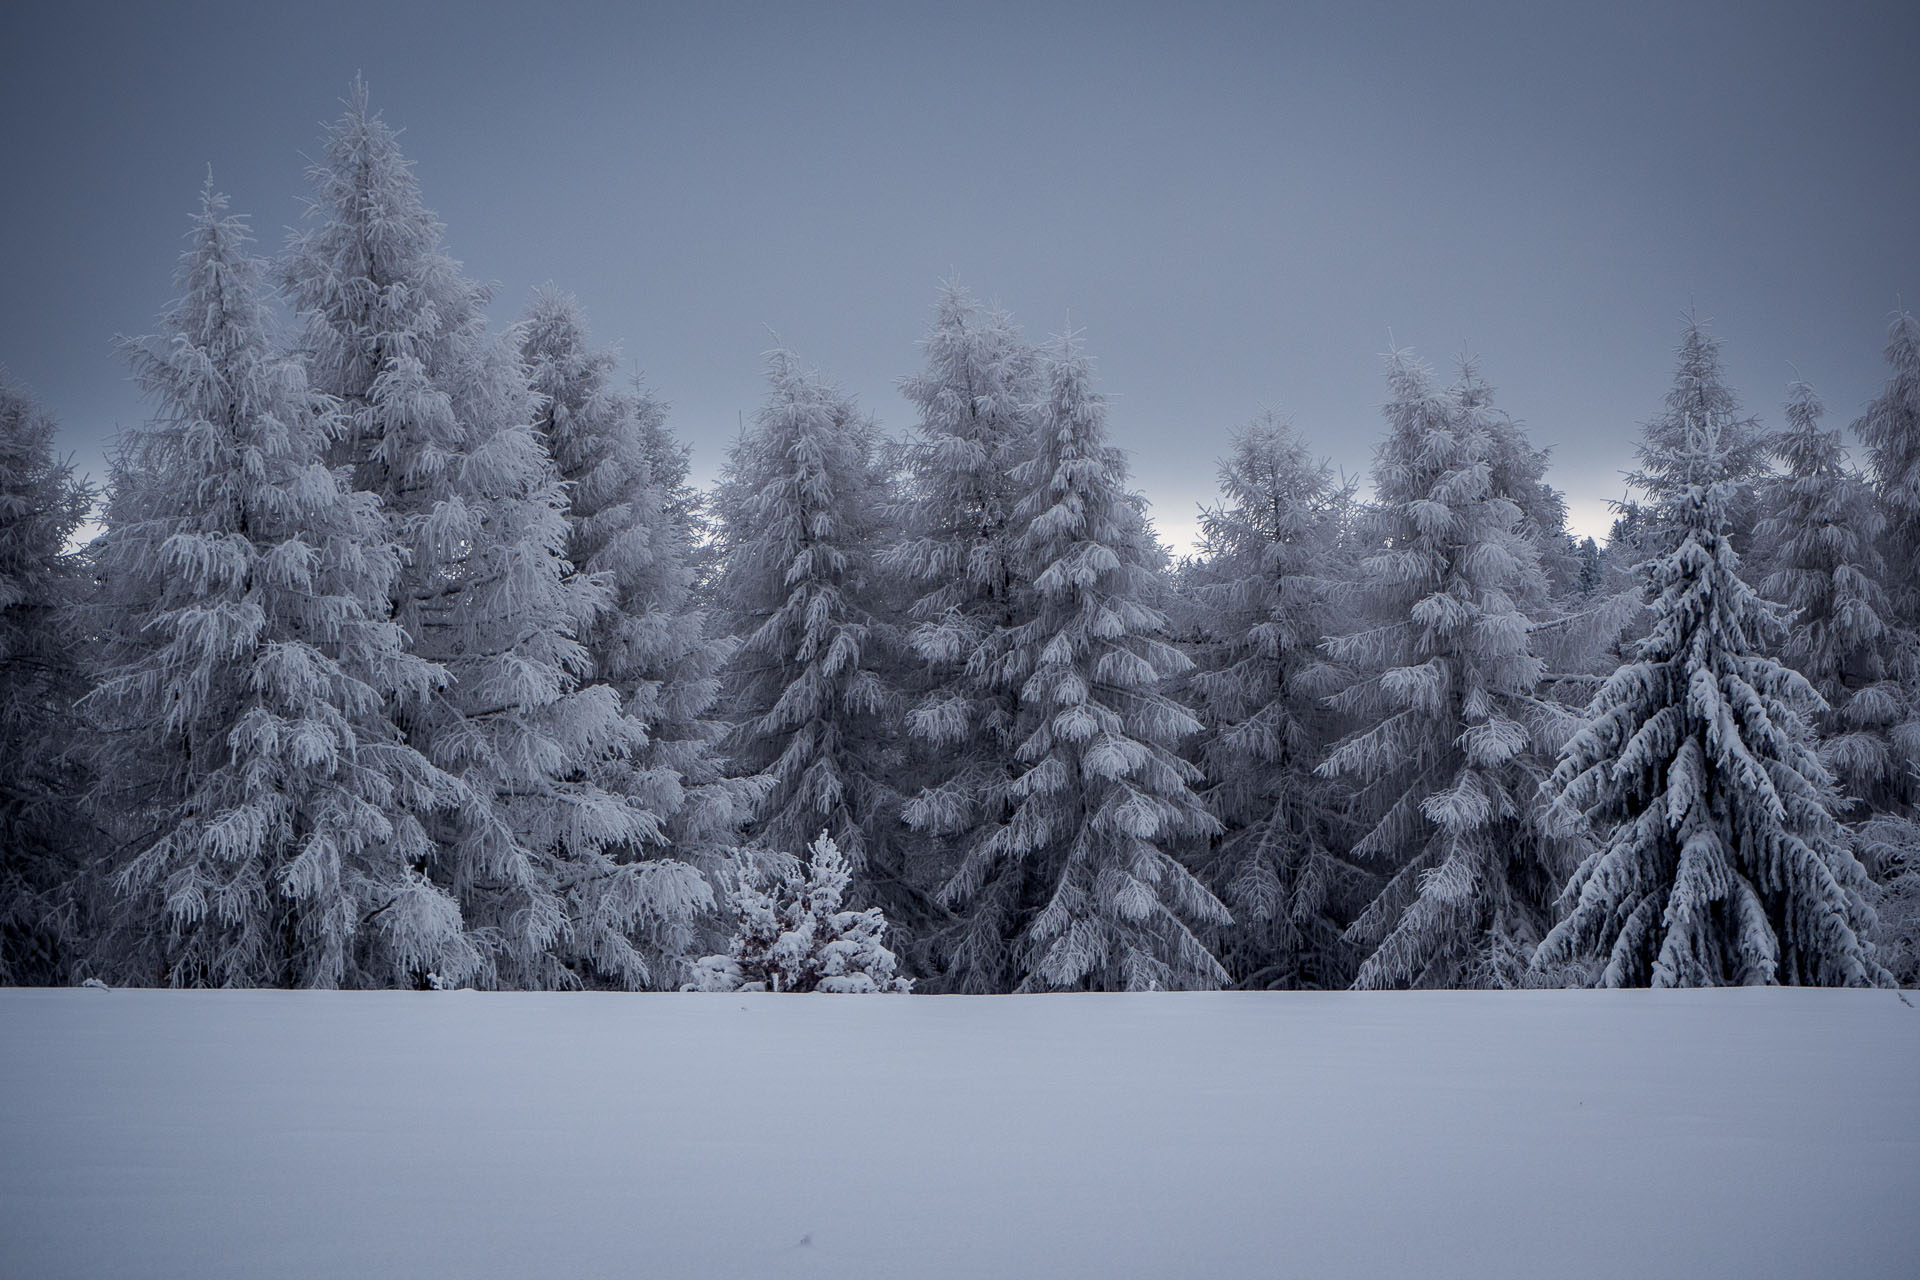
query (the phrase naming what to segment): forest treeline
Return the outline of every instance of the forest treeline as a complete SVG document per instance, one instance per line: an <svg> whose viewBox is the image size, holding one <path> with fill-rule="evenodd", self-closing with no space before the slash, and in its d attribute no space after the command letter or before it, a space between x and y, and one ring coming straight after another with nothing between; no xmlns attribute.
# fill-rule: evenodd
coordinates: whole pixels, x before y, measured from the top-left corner
<svg viewBox="0 0 1920 1280"><path fill-rule="evenodd" d="M667 989L740 971L747 902L762 956L789 945L809 893L838 911L835 937L881 966L840 989L898 989L893 963L923 991L1913 983L1920 951L1920 322L1893 320L1885 388L1845 435L1797 383L1776 429L1743 412L1704 325L1685 325L1672 390L1645 425L1632 492L1605 546L1570 536L1547 463L1471 362L1442 376L1404 350L1387 357L1384 427L1366 495L1270 415L1233 435L1192 557L1170 558L1109 434L1090 356L1074 334L1031 345L1010 316L946 285L903 391L917 418L899 441L790 350L768 354L766 396L710 492L697 490L661 398L623 377L568 295L547 289L504 334L487 328L488 293L451 260L395 137L358 86L311 172L311 217L271 261L209 185L161 328L123 345L154 416L122 439L101 494L56 456L53 419L10 381L0 389L0 981L19 984Z"/></svg>

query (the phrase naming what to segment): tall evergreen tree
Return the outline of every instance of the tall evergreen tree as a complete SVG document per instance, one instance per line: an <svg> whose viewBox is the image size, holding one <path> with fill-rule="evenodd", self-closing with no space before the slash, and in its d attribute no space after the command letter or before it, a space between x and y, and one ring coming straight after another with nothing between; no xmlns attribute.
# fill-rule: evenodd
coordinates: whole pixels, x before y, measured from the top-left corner
<svg viewBox="0 0 1920 1280"><path fill-rule="evenodd" d="M431 874L457 894L470 931L490 962L484 979L506 986L555 987L595 981L645 986L652 974L634 933L651 925L650 868L614 857L657 836L657 815L594 781L606 759L641 747L611 685L579 686L591 662L577 637L610 601L606 587L569 570L564 492L534 424L537 407L515 344L487 334L486 296L440 248L441 226L426 208L392 130L369 108L364 84L355 84L345 117L329 130L323 160L313 167L312 227L293 238L286 272L291 293L306 321L305 355L317 387L339 398L348 426L333 455L382 505L406 559L392 595L395 615L420 655L446 668L450 683L400 718L412 741L439 767L459 777L478 801L434 824Z"/></svg>
<svg viewBox="0 0 1920 1280"><path fill-rule="evenodd" d="M70 545L92 505L92 493L53 452L54 421L4 370L0 370L0 759L9 762L0 779L0 984L56 984L68 979L75 963L79 929L73 890L89 847L76 799L86 780L78 751L81 735L73 704L86 690L86 673L78 660L70 622L84 589L83 564Z"/></svg>
<svg viewBox="0 0 1920 1280"><path fill-rule="evenodd" d="M910 827L944 849L937 878L944 881L967 849L988 838L1012 811L1019 690L1003 669L1013 630L1029 597L1013 558L1014 510L1020 495L1011 473L1033 453L1037 359L1006 312L985 309L961 286L944 285L923 348L927 362L922 372L902 380L902 390L919 411L916 438L908 448L901 538L881 558L885 569L905 580L915 598L908 610L911 647L924 664L919 699L906 718L907 733L922 751L924 786L902 811Z"/></svg>
<svg viewBox="0 0 1920 1280"><path fill-rule="evenodd" d="M612 386L615 353L591 347L577 301L549 288L536 295L522 329L522 352L542 406L536 423L568 488L568 556L578 568L603 578L613 591L612 605L580 635L593 665L593 681L612 686L629 721L630 752L597 761L596 781L644 807L657 820L644 842L617 851L620 862L645 864L636 886L645 897L650 966L662 985L678 985L678 971L692 956L696 916L715 907L709 884L694 868L717 869L719 854L744 822L752 799L739 782L727 780L715 746L724 728L710 716L728 646L705 634L705 615L689 603L693 575L687 527L673 515L674 495L655 478L651 455L664 428L665 406L641 388L629 395Z"/></svg>
<svg viewBox="0 0 1920 1280"><path fill-rule="evenodd" d="M1551 782L1562 817L1584 824L1600 841L1562 892L1566 913L1541 945L1534 964L1546 972L1596 962L1598 985L1670 987L1769 983L1864 986L1885 977L1866 938L1873 924L1869 884L1831 812L1835 792L1807 727L1822 701L1803 676L1762 652L1783 626L1780 609L1763 601L1742 580L1728 533L1752 435L1728 396L1690 399L1692 407L1649 426L1637 482L1657 503L1656 520L1679 539L1640 569L1654 615L1653 631L1592 700L1586 725L1568 742ZM1699 383L1697 329L1690 329L1675 397L1695 396Z"/></svg>
<svg viewBox="0 0 1920 1280"><path fill-rule="evenodd" d="M784 349L768 355L769 398L731 453L717 496L725 552L717 593L739 643L725 672L733 728L726 744L737 774L759 778L763 787L751 830L756 843L777 850L804 848L822 829L849 858L856 896L881 906L896 920L913 918L913 885L907 873L896 789L897 648L873 561L882 542L887 483L873 426L846 397Z"/></svg>
<svg viewBox="0 0 1920 1280"><path fill-rule="evenodd" d="M1313 772L1335 735L1335 722L1324 702L1330 671L1318 649L1321 638L1336 629L1335 582L1347 567L1342 546L1354 488L1336 481L1328 464L1313 461L1299 435L1270 413L1237 435L1219 470L1222 502L1202 513L1199 563L1190 572L1198 669L1190 678L1195 710L1205 728L1199 754L1209 783L1203 795L1225 829L1201 869L1236 918L1223 939L1221 957L1239 985L1260 988L1328 988L1351 982L1350 950L1340 936L1366 880L1343 857L1348 838L1336 785Z"/></svg>
<svg viewBox="0 0 1920 1280"><path fill-rule="evenodd" d="M1175 856L1175 849L1216 833L1218 825L1193 790L1199 772L1174 749L1200 727L1189 711L1171 699L1161 683L1192 665L1165 638L1150 531L1126 489L1124 457L1106 441L1104 400L1092 389L1090 361L1069 335L1050 353L1038 453L1014 472L1021 487L1013 562L1033 596L1000 664L1001 679L1020 682L1011 814L968 850L942 898L963 916L964 928L951 957L950 980L963 990L1124 989L1215 987L1229 977L1194 929L1227 923L1228 912Z"/></svg>
<svg viewBox="0 0 1920 1280"><path fill-rule="evenodd" d="M1401 351L1388 358L1390 432L1375 457L1376 504L1370 518L1370 552L1362 561L1360 629L1329 641L1328 653L1354 676L1333 705L1360 726L1336 746L1320 767L1324 777L1353 779L1357 809L1370 826L1351 853L1385 868L1387 883L1347 932L1367 953L1353 984L1358 987L1504 985L1517 981L1550 920L1559 849L1542 822L1535 795L1557 741L1562 717L1535 695L1545 668L1532 646L1525 602L1544 603L1548 592L1536 534L1521 501L1539 501L1538 478L1519 430L1493 416L1489 398L1477 388L1437 390L1427 367ZM1497 487L1502 479L1522 487L1518 496Z"/></svg>
<svg viewBox="0 0 1920 1280"><path fill-rule="evenodd" d="M1920 631L1920 321L1904 310L1892 320L1885 355L1892 372L1883 390L1852 427L1868 449L1868 476L1884 526L1881 541L1889 600L1888 621L1904 639ZM1867 801L1880 812L1859 826L1860 846L1884 892L1880 900L1881 936L1890 963L1904 982L1920 981L1920 826L1916 825L1913 771L1897 775L1902 789ZM1888 727L1888 741L1901 759L1920 759L1920 725L1888 705L1880 721ZM1908 710L1916 704L1916 676L1908 674L1903 685ZM1877 698L1860 708L1870 714L1881 709Z"/></svg>
<svg viewBox="0 0 1920 1280"><path fill-rule="evenodd" d="M1795 611L1777 654L1810 682L1829 708L1815 718L1823 760L1847 794L1873 812L1912 816L1916 766L1920 761L1920 718L1911 692L1920 682L1913 635L1892 619L1884 583L1885 566L1878 545L1885 522L1865 481L1847 466L1840 432L1820 430L1821 403L1806 382L1793 383L1786 408L1787 429L1774 446L1785 473L1767 488L1767 515L1756 532L1771 549L1770 571L1760 585L1763 596Z"/></svg>
<svg viewBox="0 0 1920 1280"><path fill-rule="evenodd" d="M154 425L128 443L98 557L115 659L95 697L111 735L99 806L127 838L115 862L106 969L129 981L178 985L389 985L428 970L463 978L480 967L453 901L416 871L430 852L422 821L462 800L461 788L405 744L386 707L421 705L444 680L436 669L403 651L403 636L385 614L400 561L371 495L348 493L319 455L339 425L333 402L310 391L298 364L273 352L259 261L245 254L246 230L208 186L177 280L181 293L160 334L129 343L129 359L158 410Z"/></svg>

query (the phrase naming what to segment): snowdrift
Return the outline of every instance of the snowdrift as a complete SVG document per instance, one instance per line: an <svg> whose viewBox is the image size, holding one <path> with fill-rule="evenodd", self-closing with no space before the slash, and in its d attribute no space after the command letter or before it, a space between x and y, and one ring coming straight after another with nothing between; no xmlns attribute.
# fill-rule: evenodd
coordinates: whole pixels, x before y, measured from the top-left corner
<svg viewBox="0 0 1920 1280"><path fill-rule="evenodd" d="M1760 991L1084 996L1012 998L406 993L0 991L0 1274L9 1277L1273 1277L1898 1276L1920 1271L1920 1013L1889 992Z"/></svg>

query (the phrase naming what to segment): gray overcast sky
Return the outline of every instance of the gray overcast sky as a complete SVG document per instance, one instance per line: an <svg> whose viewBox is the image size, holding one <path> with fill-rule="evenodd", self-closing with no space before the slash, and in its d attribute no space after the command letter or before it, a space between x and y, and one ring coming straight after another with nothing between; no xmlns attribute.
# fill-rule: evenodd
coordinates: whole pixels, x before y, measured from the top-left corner
<svg viewBox="0 0 1920 1280"><path fill-rule="evenodd" d="M0 142L8 191L0 211L0 359L57 414L80 465L97 473L107 440L144 414L111 341L153 327L207 165L272 253L301 214L305 166L354 73L364 71L470 275L500 284L494 314L503 324L549 278L580 295L600 340L616 343L667 399L705 477L759 397L768 325L901 433L911 417L892 380L912 370L938 280L950 273L1011 309L1034 337L1082 326L1112 401L1111 421L1165 534L1183 540L1231 429L1267 406L1285 412L1336 463L1361 471L1380 432L1380 354L1393 339L1439 364L1475 352L1504 405L1551 447L1579 529L1602 532L1638 429L1667 388L1680 317L1690 304L1714 321L1743 400L1773 422L1793 362L1844 423L1879 390L1888 312L1920 298L1920 4L1095 4L99 4L11 2L0 45Z"/></svg>

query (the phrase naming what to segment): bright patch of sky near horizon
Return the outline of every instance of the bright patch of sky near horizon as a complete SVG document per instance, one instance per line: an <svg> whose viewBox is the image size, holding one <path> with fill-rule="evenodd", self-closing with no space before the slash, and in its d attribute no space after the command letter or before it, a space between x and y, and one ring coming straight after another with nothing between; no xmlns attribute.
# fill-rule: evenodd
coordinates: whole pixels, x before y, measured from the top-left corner
<svg viewBox="0 0 1920 1280"><path fill-rule="evenodd" d="M1639 430L1668 387L1681 313L1695 306L1724 341L1730 376L1749 408L1771 422L1794 370L1821 390L1837 425L1879 391L1888 313L1920 296L1920 100L1912 78L1920 5L1658 4L918 5L100 5L13 4L0 54L0 141L14 195L0 212L0 359L62 420L65 446L97 476L113 434L145 416L111 339L149 329L171 295L171 269L207 165L272 253L302 214L303 168L356 71L403 137L451 252L498 288L494 318L504 325L548 279L579 294L600 341L616 343L664 396L705 480L761 397L760 360L771 327L901 435L913 419L893 380L913 370L938 281L951 273L1013 311L1033 336L1082 327L1111 399L1111 424L1167 538L1185 545L1231 429L1272 407L1348 473L1364 472L1380 431L1380 352L1398 341L1440 366L1469 351L1538 444L1550 445L1576 530L1603 535Z"/></svg>

